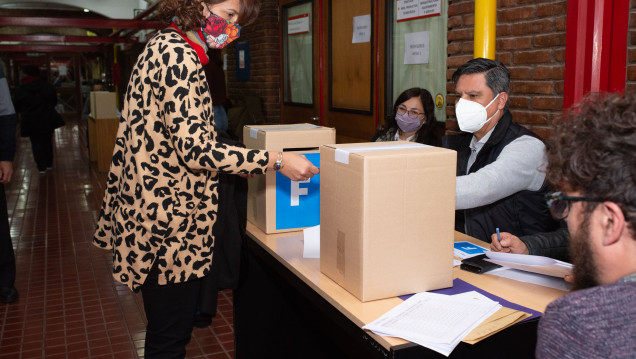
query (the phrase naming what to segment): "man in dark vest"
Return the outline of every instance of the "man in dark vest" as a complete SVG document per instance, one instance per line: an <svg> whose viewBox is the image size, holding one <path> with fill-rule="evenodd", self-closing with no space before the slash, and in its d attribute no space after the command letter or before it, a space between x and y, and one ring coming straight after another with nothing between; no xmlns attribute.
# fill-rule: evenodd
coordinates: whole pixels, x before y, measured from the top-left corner
<svg viewBox="0 0 636 359"><path fill-rule="evenodd" d="M459 128L466 133L444 137L444 146L457 151L456 216L456 230L487 242L491 242L491 235L497 229L519 236L555 230L559 226L550 214L543 195L547 193L545 182L545 145L537 135L512 121L512 116L508 108L510 77L509 71L501 62L482 58L477 58L467 62L455 71L453 78L458 99L455 108Z"/></svg>

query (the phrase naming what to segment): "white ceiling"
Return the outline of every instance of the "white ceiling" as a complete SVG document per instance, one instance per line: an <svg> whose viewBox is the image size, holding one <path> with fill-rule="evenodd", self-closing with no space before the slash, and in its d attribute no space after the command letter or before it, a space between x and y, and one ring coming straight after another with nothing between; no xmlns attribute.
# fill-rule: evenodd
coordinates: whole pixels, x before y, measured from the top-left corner
<svg viewBox="0 0 636 359"><path fill-rule="evenodd" d="M0 9L39 9L43 10L42 17L46 16L46 10L57 9L63 9L67 10L71 7L83 9L87 9L113 19L132 19L136 14L140 10L146 9L148 5L156 2L158 0L0 0Z"/></svg>

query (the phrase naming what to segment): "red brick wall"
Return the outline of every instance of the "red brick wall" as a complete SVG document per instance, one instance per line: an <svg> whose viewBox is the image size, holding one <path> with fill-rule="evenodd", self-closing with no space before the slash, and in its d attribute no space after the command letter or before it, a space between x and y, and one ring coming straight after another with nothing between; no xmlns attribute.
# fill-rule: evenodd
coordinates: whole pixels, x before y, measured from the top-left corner
<svg viewBox="0 0 636 359"><path fill-rule="evenodd" d="M626 92L636 92L636 0L632 0L630 6L630 11L627 48L628 52L627 55L627 71L626 88Z"/></svg>
<svg viewBox="0 0 636 359"><path fill-rule="evenodd" d="M256 22L241 29L241 36L236 42L250 40L250 80L245 82L236 81L236 49L234 43L229 45L226 50L228 55L227 85L228 97L245 94L258 95L262 102L262 110L264 114L266 123L280 123L279 86L280 81L279 70L280 57L279 48L278 2L272 1L262 1L261 12Z"/></svg>
<svg viewBox="0 0 636 359"><path fill-rule="evenodd" d="M565 59L565 40L567 1L531 0L499 0L497 4L496 51L496 59L500 61L511 71L511 90L509 106L515 121L531 129L544 138L552 133L552 120L561 115L563 102L563 86ZM460 65L473 58L474 0L450 0L448 14L448 36L447 103L447 129L454 130L458 129L452 104L456 101L452 80L452 74Z"/></svg>

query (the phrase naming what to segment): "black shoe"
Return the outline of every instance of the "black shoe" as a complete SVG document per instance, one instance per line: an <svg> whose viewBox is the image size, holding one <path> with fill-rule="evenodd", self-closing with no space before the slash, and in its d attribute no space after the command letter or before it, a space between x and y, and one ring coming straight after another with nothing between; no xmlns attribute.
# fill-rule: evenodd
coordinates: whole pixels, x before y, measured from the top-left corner
<svg viewBox="0 0 636 359"><path fill-rule="evenodd" d="M11 303L17 301L19 296L17 291L15 287L4 287L0 289L0 302L5 303Z"/></svg>

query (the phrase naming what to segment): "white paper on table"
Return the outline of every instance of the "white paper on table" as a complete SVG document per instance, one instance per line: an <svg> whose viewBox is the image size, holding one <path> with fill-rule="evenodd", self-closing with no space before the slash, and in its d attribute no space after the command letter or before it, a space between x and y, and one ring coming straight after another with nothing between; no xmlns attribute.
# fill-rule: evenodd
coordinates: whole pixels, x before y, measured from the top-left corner
<svg viewBox="0 0 636 359"><path fill-rule="evenodd" d="M454 259L453 260L453 267L459 266L461 265L461 261Z"/></svg>
<svg viewBox="0 0 636 359"><path fill-rule="evenodd" d="M572 284L567 282L562 278L555 277L511 268L503 267L501 268L497 268L488 272L488 274L494 275L515 280L522 282L530 283L566 291L571 290Z"/></svg>
<svg viewBox="0 0 636 359"><path fill-rule="evenodd" d="M320 258L320 225L303 229L303 240L304 244L303 255L304 258Z"/></svg>
<svg viewBox="0 0 636 359"><path fill-rule="evenodd" d="M556 260L552 258L540 256L497 252L490 251L485 253L487 257L485 260L504 266L536 273L562 278L566 275L572 273L573 266L569 263Z"/></svg>
<svg viewBox="0 0 636 359"><path fill-rule="evenodd" d="M398 337L402 338L426 347L448 356L464 337L471 331L500 308L499 304L476 292L473 291L451 296L425 292L415 294L379 318L363 327L380 335Z"/></svg>

